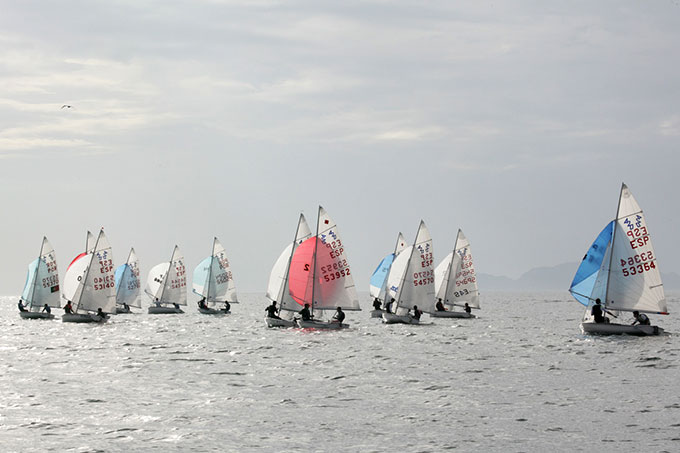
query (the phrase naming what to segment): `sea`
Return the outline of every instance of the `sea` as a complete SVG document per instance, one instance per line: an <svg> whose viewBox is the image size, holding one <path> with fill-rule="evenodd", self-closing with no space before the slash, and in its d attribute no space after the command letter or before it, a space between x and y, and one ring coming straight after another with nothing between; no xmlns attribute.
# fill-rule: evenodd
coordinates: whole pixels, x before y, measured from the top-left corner
<svg viewBox="0 0 680 453"><path fill-rule="evenodd" d="M24 320L19 317L16 297L0 297L0 452L176 452L412 452L471 451L535 452L556 451L633 451L680 452L680 294L667 295L670 316L650 316L667 332L659 337L585 336L578 327L585 309L565 292L483 292L477 319L431 319L425 314L422 325L385 325L370 316L369 294L361 294L363 312L348 312L349 329L341 331L267 329L262 318L268 302L262 294L243 294L228 316L202 316L191 303L183 315L146 315L146 305L135 314L114 316L106 325L69 324L57 320Z"/></svg>

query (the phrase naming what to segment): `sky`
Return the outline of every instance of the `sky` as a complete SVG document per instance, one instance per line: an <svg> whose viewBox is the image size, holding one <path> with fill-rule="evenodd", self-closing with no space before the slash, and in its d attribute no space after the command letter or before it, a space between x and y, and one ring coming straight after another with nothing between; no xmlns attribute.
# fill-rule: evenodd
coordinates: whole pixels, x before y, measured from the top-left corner
<svg viewBox="0 0 680 453"><path fill-rule="evenodd" d="M176 243L183 252L190 270L209 253L216 235L229 255L238 291L264 293L272 265L294 235L300 211L314 228L319 204L336 220L359 291L366 291L373 268L393 249L399 231L411 242L422 218L433 236L436 263L452 250L458 228L470 239L477 272L517 277L531 268L579 261L602 228L615 216L621 182L626 182L644 211L662 272L680 272L679 195L676 182L680 168L680 3L676 0L642 1L317 1L221 0L0 1L0 295L19 295L24 285L27 264L37 257L44 234L55 246L61 277L72 258L83 250L87 231L105 227L117 263L122 263L133 245L140 259L143 281L150 267L168 260Z"/></svg>

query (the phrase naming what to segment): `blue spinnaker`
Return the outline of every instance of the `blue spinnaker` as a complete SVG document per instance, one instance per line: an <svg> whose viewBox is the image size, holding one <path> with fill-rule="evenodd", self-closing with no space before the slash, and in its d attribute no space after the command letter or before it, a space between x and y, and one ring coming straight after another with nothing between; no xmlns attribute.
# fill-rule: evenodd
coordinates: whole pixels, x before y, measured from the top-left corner
<svg viewBox="0 0 680 453"><path fill-rule="evenodd" d="M583 305L588 306L591 300L591 296L597 280L608 246L611 242L615 221L612 221L602 230L589 249L583 259L574 277L569 290L573 297Z"/></svg>
<svg viewBox="0 0 680 453"><path fill-rule="evenodd" d="M210 296L208 293L208 276L213 258L211 255L200 262L196 267L193 274L193 282L192 291L196 294L203 297L209 298Z"/></svg>
<svg viewBox="0 0 680 453"><path fill-rule="evenodd" d="M380 297L383 288L393 261L394 261L395 255L393 254L389 254L382 260L372 275L370 279L370 295L373 297Z"/></svg>
<svg viewBox="0 0 680 453"><path fill-rule="evenodd" d="M33 300L34 295L35 283L36 275L38 271L38 267L40 263L39 258L30 263L28 267L28 272L25 287L22 294L22 298L25 304L31 304Z"/></svg>
<svg viewBox="0 0 680 453"><path fill-rule="evenodd" d="M114 274L115 286L118 289L121 285L121 281L125 272L125 270L129 267L126 263L117 267Z"/></svg>

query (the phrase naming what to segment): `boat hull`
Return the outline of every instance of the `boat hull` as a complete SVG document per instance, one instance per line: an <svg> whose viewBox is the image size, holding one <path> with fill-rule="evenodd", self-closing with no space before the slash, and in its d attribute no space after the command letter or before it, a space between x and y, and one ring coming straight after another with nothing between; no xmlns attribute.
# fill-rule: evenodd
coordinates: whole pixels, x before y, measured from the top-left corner
<svg viewBox="0 0 680 453"><path fill-rule="evenodd" d="M387 324L394 324L398 323L409 324L419 324L420 322L419 320L409 315L398 315L391 313L384 312L382 315L383 322Z"/></svg>
<svg viewBox="0 0 680 453"><path fill-rule="evenodd" d="M265 322L268 328L288 328L295 327L295 321L291 320L279 319L269 317L265 317Z"/></svg>
<svg viewBox="0 0 680 453"><path fill-rule="evenodd" d="M53 314L44 312L37 312L23 311L25 312L20 312L20 317L24 319L53 319L56 317Z"/></svg>
<svg viewBox="0 0 680 453"><path fill-rule="evenodd" d="M383 313L386 311L378 309L375 309L370 311L371 318L381 318Z"/></svg>
<svg viewBox="0 0 680 453"><path fill-rule="evenodd" d="M63 314L62 317L62 322L79 323L104 323L109 319L106 317L103 318L95 314Z"/></svg>
<svg viewBox="0 0 680 453"><path fill-rule="evenodd" d="M296 320L298 326L301 328L311 328L315 329L336 330L350 327L349 325L344 323L332 322L321 321L311 320L306 321L301 319Z"/></svg>
<svg viewBox="0 0 680 453"><path fill-rule="evenodd" d="M152 307L148 307L148 314L181 314L185 312L180 308L170 307L164 307L150 306Z"/></svg>
<svg viewBox="0 0 680 453"><path fill-rule="evenodd" d="M603 323L585 322L581 324L582 333L587 334L610 335L621 335L625 334L630 335L643 336L658 335L664 332L664 330L658 326L646 325L627 325L612 323Z"/></svg>
<svg viewBox="0 0 680 453"><path fill-rule="evenodd" d="M436 312L429 313L431 317L436 318L473 318L477 317L473 314L462 311L434 311Z"/></svg>
<svg viewBox="0 0 680 453"><path fill-rule="evenodd" d="M129 309L127 309L123 307L117 307L116 310L116 314L128 314L133 312L128 308Z"/></svg>
<svg viewBox="0 0 680 453"><path fill-rule="evenodd" d="M230 310L220 309L203 308L199 308L198 310L201 314L214 315L219 315L230 314Z"/></svg>

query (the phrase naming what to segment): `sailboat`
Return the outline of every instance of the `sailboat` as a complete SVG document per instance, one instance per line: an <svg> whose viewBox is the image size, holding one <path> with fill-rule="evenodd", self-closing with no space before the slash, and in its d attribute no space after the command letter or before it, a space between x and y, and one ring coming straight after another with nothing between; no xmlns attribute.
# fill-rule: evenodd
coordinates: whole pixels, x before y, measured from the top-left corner
<svg viewBox="0 0 680 453"><path fill-rule="evenodd" d="M310 305L312 317L323 311L340 309L350 311L359 311L360 307L349 264L344 247L335 223L329 216L323 207L319 206L317 221L316 235L302 242L295 250L291 259L288 278L289 293L300 306ZM335 329L349 327L348 324L330 321L324 321L317 319L306 320L298 319L297 323L301 328Z"/></svg>
<svg viewBox="0 0 680 453"><path fill-rule="evenodd" d="M454 311L455 306L464 307L466 303L470 308L479 309L480 305L479 293L473 260L470 249L470 244L460 228L457 234L454 250L435 268L436 301L441 301L446 310L442 311L436 310L429 312L430 316L441 318L475 318L473 314L462 311Z"/></svg>
<svg viewBox="0 0 680 453"><path fill-rule="evenodd" d="M184 313L180 306L187 306L186 283L186 272L184 263L184 259L177 245L175 245L172 256L169 262L162 263L155 266L150 270L147 281L145 292L152 300L152 305L148 307L148 314L167 314Z"/></svg>
<svg viewBox="0 0 680 453"><path fill-rule="evenodd" d="M79 255L73 260L66 271L62 293L62 298L73 304L73 313L65 313L62 317L63 322L89 323L94 322L105 322L110 314L115 312L115 286L114 271L111 247L102 227L93 246L90 239L91 235L88 231L88 241L86 247L86 252ZM104 316L97 315L100 308Z"/></svg>
<svg viewBox="0 0 680 453"><path fill-rule="evenodd" d="M581 326L583 333L608 334L658 335L664 330L654 325L635 325L606 322L595 323L592 314L592 307L599 298L604 312L618 318L622 312L636 311L642 313L668 314L666 301L655 252L652 245L649 229L641 209L626 185L622 184L616 218L609 223L600 233L585 255L568 290L576 300L587 307Z"/></svg>
<svg viewBox="0 0 680 453"><path fill-rule="evenodd" d="M230 265L224 248L215 236L211 255L203 260L199 264L195 269L193 275L193 292L203 298L205 303L205 307L199 307L199 312L205 314L226 314L230 312L228 307L232 303L238 303L238 299Z"/></svg>
<svg viewBox="0 0 680 453"><path fill-rule="evenodd" d="M380 263L370 278L370 285L369 290L370 296L374 299L384 303L386 301L387 285L387 279L394 260L407 246L406 241L402 233L400 231L395 247L394 252L386 256ZM384 310L380 309L374 309L370 312L372 318L381 318Z"/></svg>
<svg viewBox="0 0 680 453"><path fill-rule="evenodd" d="M60 308L59 280L56 259L56 255L53 248L45 236L42 242L40 253L38 257L28 265L28 273L24 289L22 293L22 300L27 310L19 312L21 317L27 319L34 319L38 318L47 319L53 319L54 315L50 313L41 311L46 305L52 308Z"/></svg>
<svg viewBox="0 0 680 453"><path fill-rule="evenodd" d="M311 237L311 232L303 214L300 215L294 241L283 250L273 267L270 276L267 288L266 296L270 301L279 303L279 315L281 319L273 318L265 315L265 322L268 327L295 327L295 322L293 319L295 313L301 309L299 304L290 294L288 282L291 260L298 246Z"/></svg>
<svg viewBox="0 0 680 453"><path fill-rule="evenodd" d="M388 297L393 298L395 302L391 304L390 309L382 314L384 323L395 323L418 324L419 320L409 314L410 309L416 307L425 312L431 312L434 296L433 246L431 237L425 223L421 220L413 246L406 247L394 261L388 279Z"/></svg>
<svg viewBox="0 0 680 453"><path fill-rule="evenodd" d="M133 248L131 247L126 263L116 268L115 273L116 299L116 314L126 313L130 313L130 307L141 308L140 287L141 286L139 276L140 275L138 259Z"/></svg>

